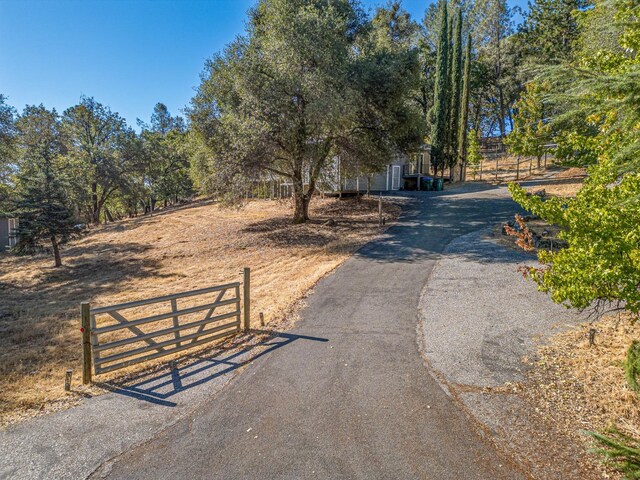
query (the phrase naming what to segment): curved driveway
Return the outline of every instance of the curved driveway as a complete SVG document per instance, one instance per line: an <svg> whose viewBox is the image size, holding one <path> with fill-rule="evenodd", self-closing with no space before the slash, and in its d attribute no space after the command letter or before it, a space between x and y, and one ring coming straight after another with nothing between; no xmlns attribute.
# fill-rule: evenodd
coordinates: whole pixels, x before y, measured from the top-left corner
<svg viewBox="0 0 640 480"><path fill-rule="evenodd" d="M402 218L380 239L365 246L337 270L318 284L292 334L313 337L296 341L254 362L219 394L202 404L198 409L150 441L105 463L94 473L94 477L161 479L189 478L228 479L303 478L406 479L510 479L527 478L494 450L476 431L451 398L446 395L424 365L417 343L418 303L435 261L453 238L512 216L517 209L504 188L475 185L466 185L443 193L425 192L412 198Z"/></svg>

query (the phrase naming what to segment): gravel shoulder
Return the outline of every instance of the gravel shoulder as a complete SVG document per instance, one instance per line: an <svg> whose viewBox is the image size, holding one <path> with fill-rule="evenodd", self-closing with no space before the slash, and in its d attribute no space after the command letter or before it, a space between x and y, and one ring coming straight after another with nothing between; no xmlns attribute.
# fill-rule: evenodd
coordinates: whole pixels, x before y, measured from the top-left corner
<svg viewBox="0 0 640 480"><path fill-rule="evenodd" d="M584 457L583 449L562 433L519 394L526 386L526 373L539 345L553 335L572 327L582 320L579 315L552 302L546 294L537 291L535 285L516 271L518 264L535 264L535 257L502 244L491 229L481 229L459 237L447 245L443 255L435 265L421 297L423 355L445 388L480 425L490 439L536 479L579 478L583 479L600 478L580 459Z"/></svg>

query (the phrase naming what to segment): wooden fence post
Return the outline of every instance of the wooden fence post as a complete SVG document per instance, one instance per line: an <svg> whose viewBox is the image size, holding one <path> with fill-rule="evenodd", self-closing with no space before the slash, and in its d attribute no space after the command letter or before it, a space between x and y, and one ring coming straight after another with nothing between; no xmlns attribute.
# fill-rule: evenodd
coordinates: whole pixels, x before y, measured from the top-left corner
<svg viewBox="0 0 640 480"><path fill-rule="evenodd" d="M479 180L482 181L483 165L484 160L481 160L480 163L480 169L479 176Z"/></svg>
<svg viewBox="0 0 640 480"><path fill-rule="evenodd" d="M516 158L516 180L519 180L519 170L520 158L518 155Z"/></svg>
<svg viewBox="0 0 640 480"><path fill-rule="evenodd" d="M382 226L382 196L380 193L379 196L378 208L379 220L379 226Z"/></svg>
<svg viewBox="0 0 640 480"><path fill-rule="evenodd" d="M244 276L243 283L244 293L243 297L244 305L244 327L243 325L244 331L248 331L250 328L250 268L245 266L244 271Z"/></svg>
<svg viewBox="0 0 640 480"><path fill-rule="evenodd" d="M83 384L87 384L91 383L92 375L91 341L91 330L90 326L91 322L90 315L90 302L81 302L81 326L83 350Z"/></svg>
<svg viewBox="0 0 640 480"><path fill-rule="evenodd" d="M66 371L64 388L66 392L71 390L72 374L72 370L70 369L69 369Z"/></svg>
<svg viewBox="0 0 640 480"><path fill-rule="evenodd" d="M172 312L176 312L178 310L177 305L177 300L172 298L170 302L171 306ZM174 316L172 320L173 320L173 326L175 327L179 327L179 318L178 316ZM179 340L180 336L180 332L181 331L177 330L174 333L174 338ZM176 345L180 348L181 344L179 341Z"/></svg>

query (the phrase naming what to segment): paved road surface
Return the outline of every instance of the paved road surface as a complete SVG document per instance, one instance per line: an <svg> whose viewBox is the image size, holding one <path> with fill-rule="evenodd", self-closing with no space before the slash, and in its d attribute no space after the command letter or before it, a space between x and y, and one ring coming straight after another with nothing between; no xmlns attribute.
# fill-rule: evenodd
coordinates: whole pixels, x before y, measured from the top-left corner
<svg viewBox="0 0 640 480"><path fill-rule="evenodd" d="M435 262L451 239L509 217L517 210L504 188L467 185L460 189L442 193L424 193L415 199L397 226L393 226L381 240L371 243L332 274L319 283L292 334L306 336L256 361L217 395L154 439L103 464L93 477L157 479L193 478L246 479L282 478L425 479L511 479L526 478L476 433L470 422L425 368L417 345L418 301Z"/></svg>

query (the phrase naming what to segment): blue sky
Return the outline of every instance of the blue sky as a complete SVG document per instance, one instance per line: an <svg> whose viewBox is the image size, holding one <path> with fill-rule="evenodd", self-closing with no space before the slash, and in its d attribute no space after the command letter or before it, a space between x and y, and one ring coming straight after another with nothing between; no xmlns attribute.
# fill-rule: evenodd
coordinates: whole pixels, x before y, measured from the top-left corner
<svg viewBox="0 0 640 480"><path fill-rule="evenodd" d="M206 59L243 31L247 10L256 0L0 0L0 93L9 97L8 102L20 110L27 104L43 103L48 107L54 107L60 112L78 102L81 95L92 96L121 114L133 127L137 118L148 120L155 103L162 101L175 116L189 102ZM415 17L421 18L430 0L403 0L403 6ZM362 0L365 7L373 7L387 0Z"/></svg>

